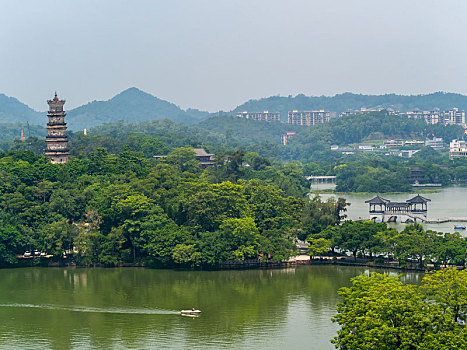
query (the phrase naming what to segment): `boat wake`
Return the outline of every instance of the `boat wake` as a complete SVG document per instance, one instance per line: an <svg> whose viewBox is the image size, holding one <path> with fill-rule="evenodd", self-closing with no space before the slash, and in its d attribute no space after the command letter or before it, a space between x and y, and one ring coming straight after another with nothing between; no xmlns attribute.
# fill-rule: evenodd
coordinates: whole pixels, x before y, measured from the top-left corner
<svg viewBox="0 0 467 350"><path fill-rule="evenodd" d="M78 306L63 306L44 304L40 305L32 304L27 304L14 303L10 304L0 304L0 307L27 308L31 308L47 310L58 310L75 312L94 313L100 313L123 314L142 314L151 315L164 314L168 315L173 314L178 314L181 312L170 310L157 309L135 308L101 308Z"/></svg>

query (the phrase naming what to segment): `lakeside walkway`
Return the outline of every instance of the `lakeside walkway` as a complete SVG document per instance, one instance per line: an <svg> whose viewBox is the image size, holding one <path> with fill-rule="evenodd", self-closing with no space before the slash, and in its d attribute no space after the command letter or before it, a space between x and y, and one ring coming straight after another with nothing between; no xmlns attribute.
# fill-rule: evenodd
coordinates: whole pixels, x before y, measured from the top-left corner
<svg viewBox="0 0 467 350"><path fill-rule="evenodd" d="M431 224L439 224L449 222L467 222L467 217L457 217L435 218L431 219L422 215L418 215L414 214L404 213L404 215L421 222ZM372 217L360 217L356 218L346 218L354 221L369 221L373 219ZM396 215L398 214L391 213L387 213L387 215L392 214L392 215Z"/></svg>

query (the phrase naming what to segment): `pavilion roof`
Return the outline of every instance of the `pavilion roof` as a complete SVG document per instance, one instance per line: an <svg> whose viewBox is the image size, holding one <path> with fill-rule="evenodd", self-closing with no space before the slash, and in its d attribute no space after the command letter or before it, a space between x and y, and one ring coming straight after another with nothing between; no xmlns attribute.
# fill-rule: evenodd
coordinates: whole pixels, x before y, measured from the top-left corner
<svg viewBox="0 0 467 350"><path fill-rule="evenodd" d="M391 202L388 200L383 198L378 195L372 199L365 201L365 203L374 204L385 204Z"/></svg>
<svg viewBox="0 0 467 350"><path fill-rule="evenodd" d="M415 204L420 203L426 203L431 200L421 196L418 193L418 195L406 201L407 203L411 203Z"/></svg>
<svg viewBox="0 0 467 350"><path fill-rule="evenodd" d="M410 205L410 203L404 202L390 202L386 203L386 205L387 208L394 207L409 207Z"/></svg>

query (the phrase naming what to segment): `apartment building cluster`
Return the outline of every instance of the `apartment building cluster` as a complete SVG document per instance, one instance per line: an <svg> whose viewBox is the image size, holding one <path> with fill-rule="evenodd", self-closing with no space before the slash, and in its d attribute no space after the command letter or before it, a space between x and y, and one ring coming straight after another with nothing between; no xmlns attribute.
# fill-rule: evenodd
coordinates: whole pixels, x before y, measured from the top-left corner
<svg viewBox="0 0 467 350"><path fill-rule="evenodd" d="M401 113L397 114L406 115L410 118L415 119L420 119L425 120L426 123L431 124L437 124L439 123L447 125L461 125L465 124L465 111L459 111L457 107L449 110L443 111L416 111Z"/></svg>
<svg viewBox="0 0 467 350"><path fill-rule="evenodd" d="M435 110L431 111L414 111L402 112L389 109L385 109L389 114L407 116L407 118L424 120L429 124L461 125L466 126L465 111L455 108L451 108L453 109L442 111ZM294 110L288 112L288 123L296 125L311 126L327 122L338 114L335 112L320 110L302 111ZM245 112L237 113L237 117L254 120L274 122L280 122L280 112L271 112L267 111L261 112ZM359 110L350 110L340 113L339 117L357 114L363 114L382 111L384 108L362 108Z"/></svg>
<svg viewBox="0 0 467 350"><path fill-rule="evenodd" d="M323 110L309 111L300 111L294 110L288 112L288 123L291 124L307 126L311 126L328 122L331 118L331 112Z"/></svg>
<svg viewBox="0 0 467 350"><path fill-rule="evenodd" d="M363 107L359 110L348 110L339 114L339 117L357 114L363 114L375 112L379 112L384 110L388 111L389 114L393 114L397 113L395 112L391 109L386 109L378 107L379 108L365 108Z"/></svg>
<svg viewBox="0 0 467 350"><path fill-rule="evenodd" d="M441 111L436 110L432 111L412 111L404 112L396 111L389 109L385 109L389 114L394 115L398 115L407 116L408 118L425 120L426 124L437 124L439 123L447 125L465 125L466 122L465 117L465 111L461 111L457 108L453 108L449 110ZM384 110L383 108L362 108L359 110L351 110L343 112L339 115L340 117L349 115L358 114L362 114L374 112L378 112Z"/></svg>
<svg viewBox="0 0 467 350"><path fill-rule="evenodd" d="M271 112L267 111L261 112L249 112L245 111L243 112L237 113L237 117L254 120L261 121L276 122L280 122L280 112Z"/></svg>
<svg viewBox="0 0 467 350"><path fill-rule="evenodd" d="M324 123L329 121L336 113L328 111L323 110L307 111L302 111L294 110L288 112L288 123L290 124L306 126L311 126ZM267 121L271 122L280 121L280 112L271 112L267 111L261 112L248 112L247 111L243 112L237 113L237 117L254 120Z"/></svg>
<svg viewBox="0 0 467 350"><path fill-rule="evenodd" d="M394 155L405 158L411 158L415 154L420 151L420 146L424 146L431 147L435 149L443 149L444 147L443 139L434 137L433 139L421 140L386 140L381 144L361 144L354 146L349 146L341 148L337 145L331 145L331 151L338 151L344 154L353 154L361 152L376 152L388 155ZM415 149L400 149L403 147L410 147L411 145Z"/></svg>

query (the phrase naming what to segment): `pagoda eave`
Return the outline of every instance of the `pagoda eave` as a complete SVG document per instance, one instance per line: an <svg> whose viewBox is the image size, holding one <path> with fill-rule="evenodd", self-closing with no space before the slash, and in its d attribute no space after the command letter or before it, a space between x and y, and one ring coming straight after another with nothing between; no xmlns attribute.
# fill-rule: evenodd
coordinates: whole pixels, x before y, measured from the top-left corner
<svg viewBox="0 0 467 350"><path fill-rule="evenodd" d="M64 151L46 151L43 153L47 156L69 156L70 154L71 153L67 150L62 150Z"/></svg>
<svg viewBox="0 0 467 350"><path fill-rule="evenodd" d="M66 128L66 123L63 122L63 123L54 122L50 123L51 122L47 123L47 126L51 128Z"/></svg>
<svg viewBox="0 0 467 350"><path fill-rule="evenodd" d="M59 142L68 142L66 137L62 136L48 136L45 141L50 143Z"/></svg>

